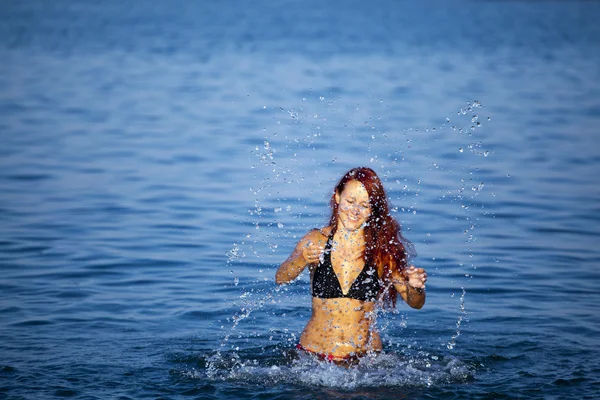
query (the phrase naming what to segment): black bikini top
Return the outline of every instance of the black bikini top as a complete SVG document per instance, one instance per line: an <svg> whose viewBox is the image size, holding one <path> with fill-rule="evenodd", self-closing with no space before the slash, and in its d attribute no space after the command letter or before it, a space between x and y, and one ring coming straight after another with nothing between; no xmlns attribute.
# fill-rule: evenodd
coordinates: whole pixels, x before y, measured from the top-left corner
<svg viewBox="0 0 600 400"><path fill-rule="evenodd" d="M331 234L326 244L323 256L313 275L312 286L312 296L319 298L350 298L363 301L375 302L381 288L376 268L370 265L365 265L360 273L353 282L347 294L344 295L337 276L333 269L331 261L331 250L333 239L333 234Z"/></svg>

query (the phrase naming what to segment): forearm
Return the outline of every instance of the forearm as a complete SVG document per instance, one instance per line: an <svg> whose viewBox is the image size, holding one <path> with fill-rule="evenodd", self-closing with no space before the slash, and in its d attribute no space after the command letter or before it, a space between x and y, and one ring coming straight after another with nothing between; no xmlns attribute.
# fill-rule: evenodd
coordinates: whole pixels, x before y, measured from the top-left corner
<svg viewBox="0 0 600 400"><path fill-rule="evenodd" d="M288 283L296 279L308 265L302 254L295 252L285 262L281 264L276 273L275 278L276 283L279 284Z"/></svg>
<svg viewBox="0 0 600 400"><path fill-rule="evenodd" d="M426 299L426 292L424 288L417 288L412 286L406 281L402 281L397 283L393 283L396 289L401 296L404 301L412 308L421 309L425 303Z"/></svg>
<svg viewBox="0 0 600 400"><path fill-rule="evenodd" d="M425 303L426 299L426 293L425 289L416 288L407 283L406 286L407 290L407 294L406 303L411 307L417 309L421 309Z"/></svg>

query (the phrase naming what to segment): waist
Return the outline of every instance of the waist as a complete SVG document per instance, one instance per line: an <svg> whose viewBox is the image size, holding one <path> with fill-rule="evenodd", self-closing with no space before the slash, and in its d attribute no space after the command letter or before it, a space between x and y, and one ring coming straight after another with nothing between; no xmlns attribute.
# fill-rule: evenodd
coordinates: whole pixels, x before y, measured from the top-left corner
<svg viewBox="0 0 600 400"><path fill-rule="evenodd" d="M313 298L313 307L312 314L300 338L300 344L311 351L340 356L359 354L375 349L381 349L381 344L379 336L374 330L375 313L373 311L375 307L375 303L365 303L351 299L323 299Z"/></svg>
<svg viewBox="0 0 600 400"><path fill-rule="evenodd" d="M338 320L341 318L350 322L357 323L363 320L371 320L371 313L375 311L376 304L375 302L365 301L349 298L326 298L312 297L312 318L325 318L329 320L333 319Z"/></svg>

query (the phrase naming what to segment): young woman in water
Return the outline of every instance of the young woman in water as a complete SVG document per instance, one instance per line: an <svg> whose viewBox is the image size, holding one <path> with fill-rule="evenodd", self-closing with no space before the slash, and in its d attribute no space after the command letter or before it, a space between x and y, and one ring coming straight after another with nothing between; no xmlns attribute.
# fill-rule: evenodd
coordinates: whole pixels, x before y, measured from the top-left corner
<svg viewBox="0 0 600 400"><path fill-rule="evenodd" d="M382 342L374 326L375 308L379 305L395 307L397 293L412 308L420 309L425 303L425 285L427 275L424 269L407 265L407 257L400 231L400 225L390 216L387 196L378 175L370 168L355 168L345 174L335 188L331 198L332 213L328 226L310 231L298 243L289 258L281 264L276 274L277 285L292 282L308 267L311 273L312 315L302 334L297 349L316 354L319 358L344 364L370 352L382 350Z"/></svg>

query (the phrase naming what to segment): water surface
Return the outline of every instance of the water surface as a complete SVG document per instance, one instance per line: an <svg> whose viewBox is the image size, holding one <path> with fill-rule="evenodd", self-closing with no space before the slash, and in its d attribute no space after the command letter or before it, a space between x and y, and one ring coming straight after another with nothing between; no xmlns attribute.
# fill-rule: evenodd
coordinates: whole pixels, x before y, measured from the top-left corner
<svg viewBox="0 0 600 400"><path fill-rule="evenodd" d="M596 398L600 395L598 285L600 202L598 132L600 109L599 5L595 2L326 2L202 2L180 1L82 3L67 1L6 1L0 11L0 268L0 393L8 398L196 398L200 399L419 398ZM285 288L276 288L272 276L303 233L328 221L327 200L338 177L358 164L374 168L384 179L396 216L418 253L413 262L429 271L428 301L421 311L400 307L393 313L381 313L378 322L385 344L385 353L350 370L316 362L292 351L311 312L307 275Z"/></svg>

